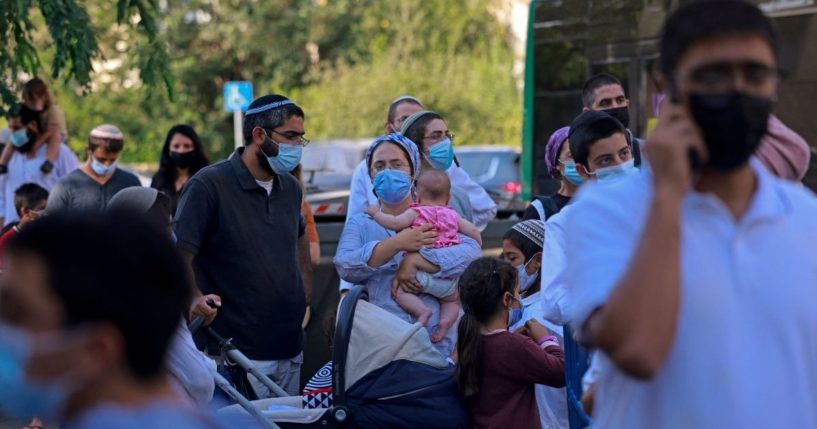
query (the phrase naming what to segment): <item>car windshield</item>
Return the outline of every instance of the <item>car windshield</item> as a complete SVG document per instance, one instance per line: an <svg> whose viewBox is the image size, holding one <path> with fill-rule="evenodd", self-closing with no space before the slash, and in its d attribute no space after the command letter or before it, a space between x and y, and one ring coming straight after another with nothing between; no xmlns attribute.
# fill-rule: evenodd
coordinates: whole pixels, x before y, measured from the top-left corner
<svg viewBox="0 0 817 429"><path fill-rule="evenodd" d="M302 166L302 176L308 191L344 188L348 188L353 174L356 167L364 157L369 140L343 142L342 141L324 142L312 144L304 149L301 162Z"/></svg>
<svg viewBox="0 0 817 429"><path fill-rule="evenodd" d="M457 158L461 167L465 170L474 181L483 184L487 182L511 182L518 181L519 177L518 164L517 162L518 154L508 151L470 151L466 152L457 153Z"/></svg>

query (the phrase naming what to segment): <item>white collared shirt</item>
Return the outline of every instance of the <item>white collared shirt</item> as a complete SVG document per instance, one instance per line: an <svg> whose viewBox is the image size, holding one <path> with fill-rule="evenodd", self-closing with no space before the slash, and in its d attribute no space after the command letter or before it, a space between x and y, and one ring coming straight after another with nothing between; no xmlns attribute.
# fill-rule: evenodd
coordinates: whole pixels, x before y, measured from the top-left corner
<svg viewBox="0 0 817 429"><path fill-rule="evenodd" d="M0 178L0 214L4 219L6 225L19 219L14 202L14 193L22 185L28 183L36 183L50 192L59 180L66 175L79 167L79 162L76 156L66 145L62 144L53 169L49 174L41 173L40 168L46 159L47 144L42 144L36 151L33 157L29 159L26 155L15 150L9 161L7 173Z"/></svg>
<svg viewBox="0 0 817 429"><path fill-rule="evenodd" d="M711 194L688 193L682 205L681 258L681 298L677 328L670 352L658 373L651 380L635 380L617 369L602 352L594 413L595 428L817 428L817 199L808 191L773 177L756 161L751 162L759 183L748 210L737 222L722 202ZM582 189L567 222L566 249L568 283L565 312L574 327L581 327L593 310L602 306L627 268L643 230L652 197L652 180L648 171L607 187L591 186Z"/></svg>
<svg viewBox="0 0 817 429"><path fill-rule="evenodd" d="M541 276L541 309L543 317L550 322L560 326L565 324L566 320L564 314L564 298L566 290L564 273L566 269L565 246L565 230L566 222L573 208L572 204L568 204L559 212L549 218L545 223L545 238L543 246Z"/></svg>

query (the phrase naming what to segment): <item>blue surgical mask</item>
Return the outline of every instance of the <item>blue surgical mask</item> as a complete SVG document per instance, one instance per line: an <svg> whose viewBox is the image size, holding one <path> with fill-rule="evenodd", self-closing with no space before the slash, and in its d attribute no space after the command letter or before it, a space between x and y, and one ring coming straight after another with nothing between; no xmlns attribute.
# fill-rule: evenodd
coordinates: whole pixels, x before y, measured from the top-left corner
<svg viewBox="0 0 817 429"><path fill-rule="evenodd" d="M278 144L279 148L277 156L271 157L266 157L271 168L278 174L282 174L292 172L297 166L301 160L303 150L302 146L298 146L286 144Z"/></svg>
<svg viewBox="0 0 817 429"><path fill-rule="evenodd" d="M98 161L92 156L91 168L97 175L102 176L106 176L114 172L116 168L116 161L107 166Z"/></svg>
<svg viewBox="0 0 817 429"><path fill-rule="evenodd" d="M411 183L409 174L400 170L386 169L376 174L373 180L373 187L378 199L387 204L394 205L403 201L408 197L411 190Z"/></svg>
<svg viewBox="0 0 817 429"><path fill-rule="evenodd" d="M517 267L519 283L520 292L525 292L531 287L538 276L538 272L534 272L533 274L528 274L526 270L528 265L533 261L533 256L527 263L521 264Z"/></svg>
<svg viewBox="0 0 817 429"><path fill-rule="evenodd" d="M577 172L575 161L567 161L563 163L564 167L564 176L567 180L575 185L582 185L585 181L584 177L583 177Z"/></svg>
<svg viewBox="0 0 817 429"><path fill-rule="evenodd" d="M32 353L32 342L30 336L21 330L4 324L0 324L0 414L16 420L23 424L29 422L32 417L36 416L46 421L53 421L57 419L64 406L68 396L68 389L60 383L36 383L26 380L25 368Z"/></svg>
<svg viewBox="0 0 817 429"><path fill-rule="evenodd" d="M634 164L634 160L630 159L624 163L608 167L600 168L589 174L596 175L599 182L604 183L610 182L624 177L627 175L634 173L638 171Z"/></svg>
<svg viewBox="0 0 817 429"><path fill-rule="evenodd" d="M512 307L508 309L508 326L509 328L513 326L519 322L522 318L523 314L523 310L521 301L517 298L511 294L512 299L519 303L519 308L514 308Z"/></svg>
<svg viewBox="0 0 817 429"><path fill-rule="evenodd" d="M19 148L26 144L29 140L29 137L25 128L23 128L13 133L10 137L10 141L12 145Z"/></svg>
<svg viewBox="0 0 817 429"><path fill-rule="evenodd" d="M451 167L453 163L454 152L451 140L448 137L443 140L429 147L429 152L427 159L433 168L444 171Z"/></svg>

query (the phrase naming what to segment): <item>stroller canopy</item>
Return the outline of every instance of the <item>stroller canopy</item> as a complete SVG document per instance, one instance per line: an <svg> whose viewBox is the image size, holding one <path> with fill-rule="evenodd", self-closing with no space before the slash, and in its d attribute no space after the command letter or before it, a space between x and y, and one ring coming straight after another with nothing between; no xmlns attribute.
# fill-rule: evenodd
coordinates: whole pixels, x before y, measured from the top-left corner
<svg viewBox="0 0 817 429"><path fill-rule="evenodd" d="M443 369L449 366L447 360L433 346L425 327L417 323L411 324L367 301L362 300L357 303L348 350L348 363L346 370L346 388L352 386L364 376L396 360L405 360L428 365L437 368Z"/></svg>

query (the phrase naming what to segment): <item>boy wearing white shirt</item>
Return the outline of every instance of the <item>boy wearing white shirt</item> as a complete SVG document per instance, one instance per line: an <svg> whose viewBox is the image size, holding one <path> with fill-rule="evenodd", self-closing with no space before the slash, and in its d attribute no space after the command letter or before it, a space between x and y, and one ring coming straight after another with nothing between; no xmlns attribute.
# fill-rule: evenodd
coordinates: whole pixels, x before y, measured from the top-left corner
<svg viewBox="0 0 817 429"><path fill-rule="evenodd" d="M657 127L645 143L651 171L634 175L608 187L592 186L582 191L566 226L568 263L567 316L584 341L601 350L601 373L595 398L594 419L597 428L694 428L817 427L817 354L817 315L813 305L817 300L817 203L809 192L773 177L751 158L762 137L778 90L777 37L774 27L758 8L740 0L696 2L679 9L667 20L661 42L661 80L675 102L663 105Z"/></svg>

